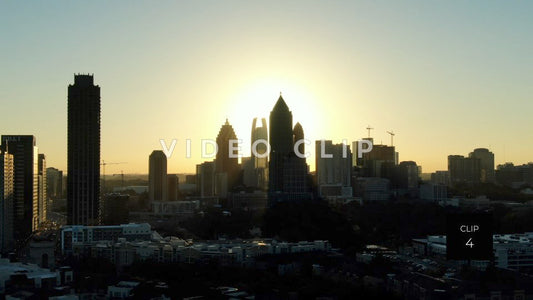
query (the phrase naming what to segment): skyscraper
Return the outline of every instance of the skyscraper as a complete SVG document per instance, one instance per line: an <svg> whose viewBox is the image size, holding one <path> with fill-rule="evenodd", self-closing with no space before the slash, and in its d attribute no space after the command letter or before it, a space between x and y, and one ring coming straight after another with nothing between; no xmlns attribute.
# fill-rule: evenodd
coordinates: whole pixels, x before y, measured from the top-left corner
<svg viewBox="0 0 533 300"><path fill-rule="evenodd" d="M242 157L243 175L243 180L245 185L263 190L267 190L268 174L268 153L265 153L269 150L267 146L268 140L268 134L266 121L265 117L261 119L262 126L257 128L257 118L254 118L253 121L251 135L251 157L248 159ZM255 151L253 146L256 142ZM266 155L265 158L261 156Z"/></svg>
<svg viewBox="0 0 533 300"><path fill-rule="evenodd" d="M149 158L149 198L150 202L157 201L168 201L167 191L168 192L167 165L167 158L163 151L159 150L154 150L151 154Z"/></svg>
<svg viewBox="0 0 533 300"><path fill-rule="evenodd" d="M448 155L448 168L450 179L451 184L462 182L471 183L479 183L481 176L480 159L473 157L466 158L461 155Z"/></svg>
<svg viewBox="0 0 533 300"><path fill-rule="evenodd" d="M67 222L71 225L97 225L100 221L100 129L101 124L100 97L100 87L93 85L93 75L75 75L73 85L68 86L68 159L67 182Z"/></svg>
<svg viewBox="0 0 533 300"><path fill-rule="evenodd" d="M47 190L46 159L44 154L38 154L38 211L39 225L45 221L47 217L47 211L48 203L47 198L48 198L47 194Z"/></svg>
<svg viewBox="0 0 533 300"><path fill-rule="evenodd" d="M5 253L10 252L14 244L13 210L14 180L14 162L13 155L5 152L3 154L0 150L0 253Z"/></svg>
<svg viewBox="0 0 533 300"><path fill-rule="evenodd" d="M258 141L261 140L268 142L268 133L266 119L264 118L261 119L262 127L257 127L257 118L254 118L253 121L251 135L251 146ZM252 157L254 164L254 168L268 168L268 161L267 157L261 158L257 157L252 150ZM267 152L267 146L263 143L257 143L256 150L257 154L261 155Z"/></svg>
<svg viewBox="0 0 533 300"><path fill-rule="evenodd" d="M63 193L63 172L57 169L52 167L48 167L46 170L46 174L47 180L46 182L47 186L47 192L49 200L52 199L57 199L62 197Z"/></svg>
<svg viewBox="0 0 533 300"><path fill-rule="evenodd" d="M2 135L2 150L13 155L14 165L14 181L13 216L14 236L16 240L25 239L37 228L38 224L38 150L35 137L31 135Z"/></svg>
<svg viewBox="0 0 533 300"><path fill-rule="evenodd" d="M237 138L233 128L226 119L225 123L221 128L217 136L216 142L218 147L215 163L216 164L217 190L217 195L224 198L227 196L226 192L232 189L237 184L239 172L238 155L237 151L232 151L230 148L230 141L236 141ZM235 142L232 147L238 147Z"/></svg>
<svg viewBox="0 0 533 300"><path fill-rule="evenodd" d="M271 149L270 153L269 168L269 198L271 198L283 191L283 160L293 149L292 113L289 109L281 95L280 95L273 109L270 114L270 125L269 140Z"/></svg>
<svg viewBox="0 0 533 300"><path fill-rule="evenodd" d="M303 138L303 128L297 124L294 131L292 125L292 114L281 95L280 95L270 115L270 133L269 138L271 148L269 166L269 202L271 206L280 201L290 201L307 199L311 197L309 190L308 179L308 167L304 158L298 157L294 151L294 140Z"/></svg>

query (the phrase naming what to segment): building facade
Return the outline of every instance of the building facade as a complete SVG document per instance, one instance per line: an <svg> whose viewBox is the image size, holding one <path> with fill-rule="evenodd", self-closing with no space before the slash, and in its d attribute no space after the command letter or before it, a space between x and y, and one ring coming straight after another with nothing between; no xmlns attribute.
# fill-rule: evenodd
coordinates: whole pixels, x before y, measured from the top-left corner
<svg viewBox="0 0 533 300"><path fill-rule="evenodd" d="M14 235L16 240L24 239L37 229L39 223L38 206L38 150L35 137L30 135L2 135L2 150L13 155L14 165L14 181L13 216Z"/></svg>
<svg viewBox="0 0 533 300"><path fill-rule="evenodd" d="M13 211L14 181L14 160L12 154L0 152L0 254L6 253L12 250L14 243Z"/></svg>
<svg viewBox="0 0 533 300"><path fill-rule="evenodd" d="M73 85L68 86L68 139L67 202L67 223L78 225L97 225L100 221L100 134L101 121L100 100L100 87L94 84L92 75L75 75Z"/></svg>
<svg viewBox="0 0 533 300"><path fill-rule="evenodd" d="M154 150L151 154L149 158L149 198L150 202L157 201L168 201L168 190L167 167L167 158L163 151L159 150Z"/></svg>

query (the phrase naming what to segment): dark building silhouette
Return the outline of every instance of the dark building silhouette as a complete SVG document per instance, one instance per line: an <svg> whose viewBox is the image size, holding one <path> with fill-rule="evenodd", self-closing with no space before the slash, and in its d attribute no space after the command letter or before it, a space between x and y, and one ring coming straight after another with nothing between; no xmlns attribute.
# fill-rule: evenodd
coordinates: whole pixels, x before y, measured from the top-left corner
<svg viewBox="0 0 533 300"><path fill-rule="evenodd" d="M114 225L127 224L129 221L129 200L130 196L126 194L114 193L108 193L110 194L105 194L102 207L102 223L105 225Z"/></svg>
<svg viewBox="0 0 533 300"><path fill-rule="evenodd" d="M14 162L13 155L0 151L0 254L5 254L12 250L14 244L13 225L13 207L14 185Z"/></svg>
<svg viewBox="0 0 533 300"><path fill-rule="evenodd" d="M38 206L38 150L35 137L31 135L2 135L2 151L7 152L13 155L14 163L14 183L13 206L13 220L14 236L16 240L24 239L37 229L39 223Z"/></svg>
<svg viewBox="0 0 533 300"><path fill-rule="evenodd" d="M294 137L303 138L303 130L301 126L296 126L296 133L293 129L292 122L292 114L281 95L270 114L270 133L269 138L271 148L269 166L269 189L268 193L269 199L269 203L271 206L280 201L291 201L308 199L312 196L309 190L308 169L305 159L297 156L294 151Z"/></svg>
<svg viewBox="0 0 533 300"><path fill-rule="evenodd" d="M216 141L218 148L215 162L216 180L216 194L220 197L224 198L227 197L227 192L237 185L239 173L240 170L237 156L238 154L236 150L232 153L230 153L230 141L232 140L236 141L237 138L233 128L226 119L225 123L221 128L217 137ZM232 147L237 147L236 142Z"/></svg>
<svg viewBox="0 0 533 300"><path fill-rule="evenodd" d="M485 183L486 182L495 182L495 173L494 154L485 148L478 148L469 154L469 158L478 158L480 161L481 176L480 181Z"/></svg>
<svg viewBox="0 0 533 300"><path fill-rule="evenodd" d="M448 168L450 179L451 184L462 182L467 183L479 183L481 176L481 168L480 159L472 157L466 158L461 155L449 155L448 158Z"/></svg>
<svg viewBox="0 0 533 300"><path fill-rule="evenodd" d="M167 177L167 183L168 191L167 193L168 201L176 201L178 200L179 188L179 177L175 174L168 174Z"/></svg>
<svg viewBox="0 0 533 300"><path fill-rule="evenodd" d="M264 140L268 143L268 133L266 119L262 117L261 122L262 126L257 128L257 118L254 118L253 120L251 136L251 145L260 140ZM268 168L268 161L267 157L261 158L256 156L252 150L252 157L254 164L254 168ZM267 149L267 145L263 143L258 143L256 148L257 154L261 155L266 153Z"/></svg>
<svg viewBox="0 0 533 300"><path fill-rule="evenodd" d="M47 183L47 190L48 198L51 199L58 199L62 197L63 195L62 190L63 192L63 173L62 171L52 167L48 167L46 170Z"/></svg>
<svg viewBox="0 0 533 300"><path fill-rule="evenodd" d="M261 119L262 126L257 128L257 118L254 118L253 121L251 135L251 157L247 158L242 158L243 178L243 182L245 186L265 190L267 189L268 175L268 145L267 147L268 139L268 135L266 119L264 118ZM255 153L253 146L256 142Z"/></svg>
<svg viewBox="0 0 533 300"><path fill-rule="evenodd" d="M39 224L40 224L46 221L47 217L48 200L47 189L46 159L44 154L38 154L38 215L39 221L38 219Z"/></svg>
<svg viewBox="0 0 533 300"><path fill-rule="evenodd" d="M200 197L213 197L215 194L215 162L205 162L196 166L196 184L197 192Z"/></svg>
<svg viewBox="0 0 533 300"><path fill-rule="evenodd" d="M150 202L159 201L168 201L168 194L167 163L167 158L163 151L159 150L154 150L151 154L149 158L149 198Z"/></svg>
<svg viewBox="0 0 533 300"><path fill-rule="evenodd" d="M101 122L100 87L93 84L93 75L75 75L73 85L68 86L68 159L67 182L67 223L73 225L98 225L100 221L100 132Z"/></svg>

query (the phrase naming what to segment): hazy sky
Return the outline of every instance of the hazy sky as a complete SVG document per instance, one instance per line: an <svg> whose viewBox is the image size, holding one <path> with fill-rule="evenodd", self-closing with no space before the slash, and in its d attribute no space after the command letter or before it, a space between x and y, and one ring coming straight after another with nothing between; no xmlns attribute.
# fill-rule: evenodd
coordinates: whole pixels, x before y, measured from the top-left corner
<svg viewBox="0 0 533 300"><path fill-rule="evenodd" d="M47 154L47 165L66 170L67 85L73 82L73 73L94 73L95 81L101 88L102 110L102 160L126 163L107 167L106 173L148 173L148 156L153 149L161 149L158 139L178 139L175 153L169 161L169 172L193 172L199 162L201 139L215 138L226 117L244 143L244 154L248 155L252 117L267 117L281 91L296 121L301 123L308 139L354 140L367 136L367 124L375 128L372 134L377 142L390 143L389 130L396 132L394 143L400 153L400 160L415 160L427 172L447 168L447 154L467 154L475 147L488 147L494 152L497 164L507 161L521 164L533 160L533 1L523 1L192 1L188 2L168 1L1 1L0 9L0 134L35 134L41 152ZM189 137L192 141L192 158L185 158L185 141ZM308 161L314 170L314 160L312 156Z"/></svg>

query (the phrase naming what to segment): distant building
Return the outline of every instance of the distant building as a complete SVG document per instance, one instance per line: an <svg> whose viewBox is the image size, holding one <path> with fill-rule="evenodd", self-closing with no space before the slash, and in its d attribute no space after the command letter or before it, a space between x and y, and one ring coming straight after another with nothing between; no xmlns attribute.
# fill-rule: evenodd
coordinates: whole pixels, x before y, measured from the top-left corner
<svg viewBox="0 0 533 300"><path fill-rule="evenodd" d="M46 176L47 180L46 181L47 189L46 189L48 196L49 199L58 199L63 197L63 172L57 169L52 167L48 167L47 169L46 167Z"/></svg>
<svg viewBox="0 0 533 300"><path fill-rule="evenodd" d="M433 173L431 173L431 183L436 184L438 184L448 186L450 185L450 179L449 172L447 171L437 171Z"/></svg>
<svg viewBox="0 0 533 300"><path fill-rule="evenodd" d="M451 184L454 184L462 182L467 183L479 183L481 178L481 166L479 158L472 157L466 158L461 155L449 155L448 158L448 171L450 175L450 180Z"/></svg>
<svg viewBox="0 0 533 300"><path fill-rule="evenodd" d="M300 140L304 138L303 130L300 124L296 124L293 130L292 123L292 114L281 95L280 95L270 115L270 135L269 139L271 148L268 174L269 172L269 201L271 205L281 201L297 201L311 198L310 188L308 176L308 167L304 158L297 156L294 150L295 140ZM304 150L303 147L298 150Z"/></svg>
<svg viewBox="0 0 533 300"><path fill-rule="evenodd" d="M516 166L511 163L507 163L502 165L498 165L495 175L496 182L503 185L513 188L520 188L525 185L533 187L533 163Z"/></svg>
<svg viewBox="0 0 533 300"><path fill-rule="evenodd" d="M100 101L100 87L93 84L93 75L74 75L74 85L69 85L68 90L68 148L67 159L68 163L67 178L67 223L81 225L96 225L100 223L100 130L101 120Z"/></svg>
<svg viewBox="0 0 533 300"><path fill-rule="evenodd" d="M0 152L0 254L10 252L14 245L13 207L14 193L14 160L13 155L3 152L5 153Z"/></svg>
<svg viewBox="0 0 533 300"><path fill-rule="evenodd" d="M393 146L382 145L378 145L373 143L373 138L365 138L362 140L366 140L371 142L373 146L371 151L363 153L361 158L359 158L359 154L357 153L359 145L359 141L353 142L354 153L353 160L355 166L362 168L364 177L385 177L386 172L383 168L392 168L398 164L398 154Z"/></svg>
<svg viewBox="0 0 533 300"><path fill-rule="evenodd" d="M179 188L179 179L177 175L175 174L168 174L167 177L167 184L168 190L167 194L168 198L168 201L176 201L178 200Z"/></svg>
<svg viewBox="0 0 533 300"><path fill-rule="evenodd" d="M262 190L266 190L268 187L268 155L267 151L268 135L266 120L265 118L261 118L262 127L257 127L257 118L254 118L253 121L251 135L251 158L242 158L243 180L244 185L248 187L253 187ZM253 145L256 144L254 154Z"/></svg>
<svg viewBox="0 0 533 300"><path fill-rule="evenodd" d="M196 175L197 177L196 182L197 182L196 186L199 197L211 197L215 196L215 162L205 162L196 166Z"/></svg>
<svg viewBox="0 0 533 300"><path fill-rule="evenodd" d="M38 212L38 150L35 137L30 135L2 135L2 150L13 155L14 165L14 187L13 210L14 214L13 221L14 234L15 240L25 239L37 228L39 223Z"/></svg>
<svg viewBox="0 0 533 300"><path fill-rule="evenodd" d="M346 196L351 197L351 166L352 156L349 146L342 144L333 144L332 141L328 140L329 141L315 141L316 181L319 188L319 196L340 196L344 194L348 191L349 195ZM341 186L340 194L336 195L331 195L331 193L324 193L324 191L334 191L330 188L325 190L325 186ZM322 147L324 148L324 157L322 157ZM326 155L331 155L331 157L326 157ZM322 146L322 142L325 144Z"/></svg>
<svg viewBox="0 0 533 300"><path fill-rule="evenodd" d="M480 181L484 183L487 182L495 182L495 173L494 154L485 148L478 148L469 154L469 158L476 158L480 160L480 168L481 174Z"/></svg>
<svg viewBox="0 0 533 300"><path fill-rule="evenodd" d="M39 224L45 222L47 218L48 199L47 192L47 188L46 159L44 154L38 154L38 212Z"/></svg>
<svg viewBox="0 0 533 300"><path fill-rule="evenodd" d="M227 119L225 123L221 128L217 136L216 141L218 148L215 162L216 166L215 170L217 174L227 174L218 176L216 177L221 179L216 181L222 185L218 185L217 195L223 198L227 198L227 192L238 184L238 177L240 171L238 161L238 151L230 149L230 141L234 141L231 147L237 148L237 138L233 128L230 124ZM223 182L225 178L226 182Z"/></svg>
<svg viewBox="0 0 533 300"><path fill-rule="evenodd" d="M159 150L154 150L151 154L149 158L149 199L151 202L156 201L167 201L168 197L167 192L168 192L167 169L167 158L163 151Z"/></svg>
<svg viewBox="0 0 533 300"><path fill-rule="evenodd" d="M197 180L196 182L196 175L186 175L186 178L185 183L188 184L196 184Z"/></svg>

